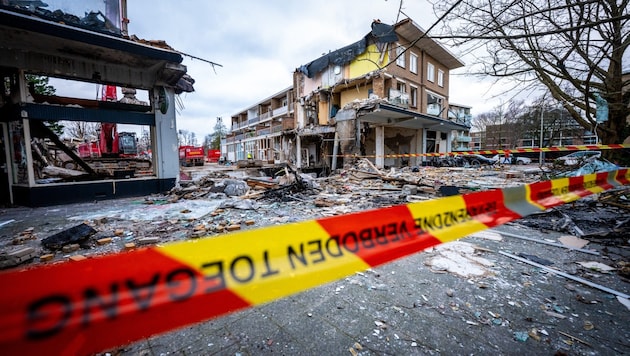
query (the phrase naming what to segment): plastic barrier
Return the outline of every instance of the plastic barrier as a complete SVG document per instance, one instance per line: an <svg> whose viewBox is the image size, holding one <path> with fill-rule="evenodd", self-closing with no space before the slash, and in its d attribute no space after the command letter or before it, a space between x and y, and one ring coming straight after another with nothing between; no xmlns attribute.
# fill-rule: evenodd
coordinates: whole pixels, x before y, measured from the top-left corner
<svg viewBox="0 0 630 356"><path fill-rule="evenodd" d="M90 354L183 326L275 300L421 251L431 246L450 241L562 204L630 182L630 170L621 170L541 182L500 190L485 191L339 216L239 232L197 240L192 240L67 263L60 263L0 273L0 284L5 286L0 294L0 348L3 354Z"/></svg>
<svg viewBox="0 0 630 356"><path fill-rule="evenodd" d="M337 155L337 157L368 157L372 158L377 157L393 158L416 157L436 157L450 155L450 156L461 155L480 154L484 155L510 153L553 152L572 151L595 150L606 150L630 148L630 144L612 144L610 145L580 145L560 146L540 148L519 148L504 150L490 150L468 151L457 151L437 153L416 153L402 154L372 155ZM332 157L332 154L327 156Z"/></svg>

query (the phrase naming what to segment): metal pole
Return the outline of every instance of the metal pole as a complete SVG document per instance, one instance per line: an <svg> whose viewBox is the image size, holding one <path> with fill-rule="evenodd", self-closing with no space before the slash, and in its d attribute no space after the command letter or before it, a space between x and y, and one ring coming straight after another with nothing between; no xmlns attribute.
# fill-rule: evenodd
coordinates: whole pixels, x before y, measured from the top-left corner
<svg viewBox="0 0 630 356"><path fill-rule="evenodd" d="M540 138L539 147L541 150L539 154L539 166L542 166L544 162L543 160L544 158L544 154L542 150L543 146L543 117L544 107L544 103L541 104L541 108L540 121L541 121L540 126Z"/></svg>

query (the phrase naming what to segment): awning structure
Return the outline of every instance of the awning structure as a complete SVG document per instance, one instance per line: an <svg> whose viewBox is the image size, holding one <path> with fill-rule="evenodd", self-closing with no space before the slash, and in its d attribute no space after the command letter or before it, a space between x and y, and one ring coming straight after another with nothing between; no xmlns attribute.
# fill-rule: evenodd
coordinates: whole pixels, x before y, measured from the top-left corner
<svg viewBox="0 0 630 356"><path fill-rule="evenodd" d="M445 132L453 130L469 130L470 127L429 115L407 110L403 108L398 107L381 103L377 103L372 108L367 110L363 109L359 110L356 117L363 122L373 123L381 126L398 127L413 129L426 129Z"/></svg>
<svg viewBox="0 0 630 356"><path fill-rule="evenodd" d="M154 46L111 35L90 31L35 17L0 9L0 34L2 51L0 51L0 66L21 68L35 74L53 73L62 78L84 81L91 81L141 89L152 89L156 84L179 88L178 83L186 73L186 66L181 64L183 57L179 52L168 48ZM182 87L181 91L193 91L192 87Z"/></svg>

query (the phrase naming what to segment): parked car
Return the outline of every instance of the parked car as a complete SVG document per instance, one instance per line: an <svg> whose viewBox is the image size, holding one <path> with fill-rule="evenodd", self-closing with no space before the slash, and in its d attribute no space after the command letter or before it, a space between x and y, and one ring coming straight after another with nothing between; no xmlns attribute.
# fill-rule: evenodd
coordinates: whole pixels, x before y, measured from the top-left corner
<svg viewBox="0 0 630 356"><path fill-rule="evenodd" d="M553 163L560 165L576 165L586 163L601 157L601 151L578 151L558 158Z"/></svg>
<svg viewBox="0 0 630 356"><path fill-rule="evenodd" d="M510 154L509 157L505 157L505 155L500 155L498 154L494 156L493 155L492 159L501 164L515 164L522 165L531 164L532 162L531 158L525 157L521 157Z"/></svg>
<svg viewBox="0 0 630 356"><path fill-rule="evenodd" d="M482 165L493 165L498 162L491 158L486 157L482 155L476 154L472 154L468 155L463 155L462 157L467 161L469 165L474 167L478 167Z"/></svg>

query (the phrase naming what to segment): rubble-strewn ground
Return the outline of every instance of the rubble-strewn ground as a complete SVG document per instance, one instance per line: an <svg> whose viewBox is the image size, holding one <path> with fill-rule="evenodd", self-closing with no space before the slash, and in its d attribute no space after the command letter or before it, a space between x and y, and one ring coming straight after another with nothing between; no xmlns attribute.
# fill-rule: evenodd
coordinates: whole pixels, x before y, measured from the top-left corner
<svg viewBox="0 0 630 356"><path fill-rule="evenodd" d="M531 354L606 355L630 354L630 307L610 291L630 295L630 220L627 206L630 192L625 188L566 205L417 254L372 270L360 271L347 278L268 304L127 345L109 352L132 355L201 354L332 354L347 355L414 354ZM0 211L0 260L13 251L27 249L32 258L22 263L21 267L64 260L77 255L90 256L121 251L126 248L227 233L235 229L249 229L435 198L440 195L521 184L538 180L539 172L535 166L515 169L424 168L375 172L372 168L361 163L329 178L304 178L287 169L281 178L262 177L257 171L233 171L227 168L207 167L204 172L187 171L194 180L167 195L40 208L13 208ZM84 222L97 233L55 252L42 246L43 239ZM579 279L575 281L553 273L553 269ZM584 284L585 279L608 291ZM515 257L539 263L533 266Z"/></svg>

